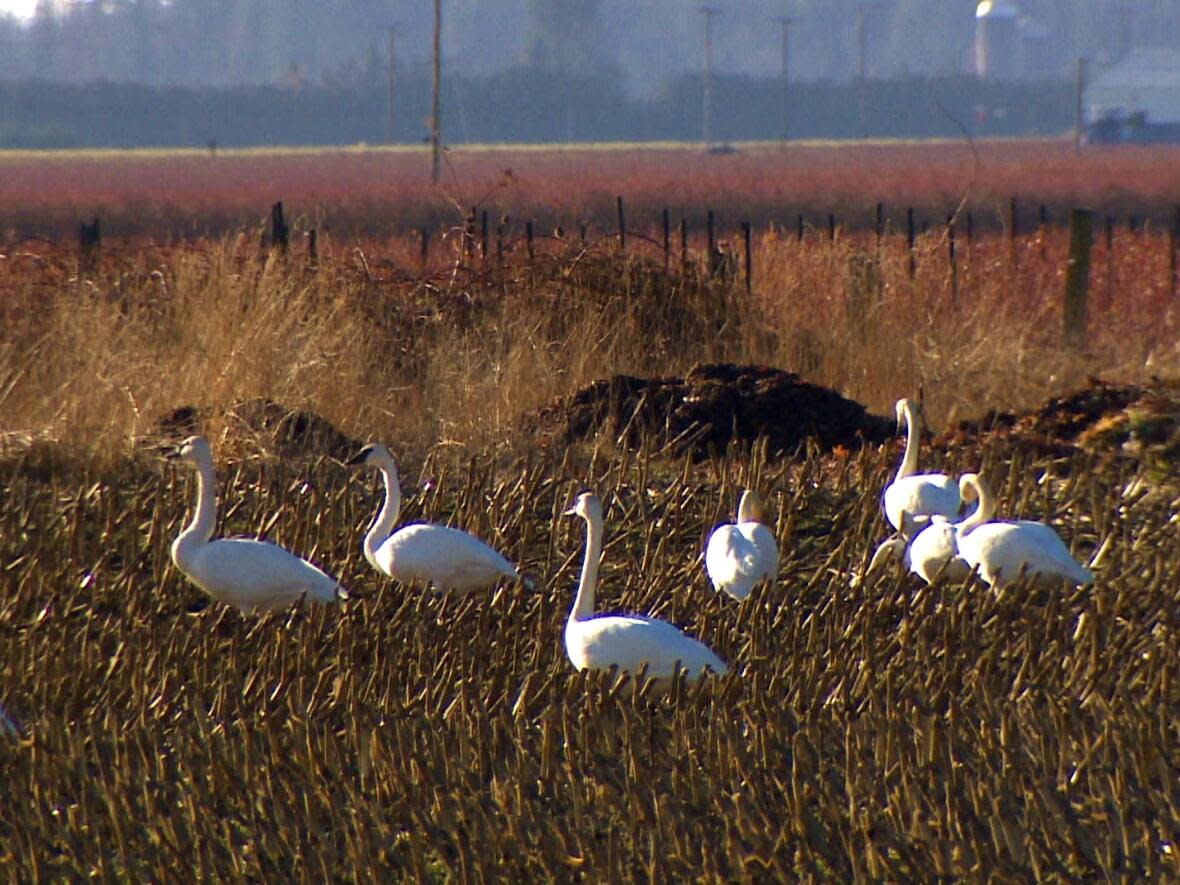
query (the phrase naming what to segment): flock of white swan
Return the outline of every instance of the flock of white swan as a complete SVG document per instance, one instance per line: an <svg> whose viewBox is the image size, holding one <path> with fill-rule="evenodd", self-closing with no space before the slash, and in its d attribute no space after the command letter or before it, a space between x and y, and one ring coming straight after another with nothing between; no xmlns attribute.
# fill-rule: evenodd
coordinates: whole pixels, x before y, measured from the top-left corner
<svg viewBox="0 0 1180 885"><path fill-rule="evenodd" d="M940 577L960 582L974 573L991 587L1001 586L1024 576L1040 584L1089 583L1093 574L1074 560L1065 544L1049 526L1033 521L994 522L995 502L985 481L975 473L964 474L957 483L945 474L917 474L919 436L913 404L904 398L897 403L897 420L908 428L905 452L898 474L882 494L886 518L899 534L878 546L867 571L893 558L929 583ZM212 598L250 612L284 607L303 598L330 604L348 596L339 582L308 561L274 544L250 539L212 539L216 516L214 467L210 446L203 437L190 437L177 453L196 468L197 488L195 515L171 546L176 567ZM586 520L586 547L579 583L563 636L568 657L576 670L616 668L633 673L645 668L649 678L667 680L680 667L690 679L709 671L723 675L728 667L714 652L667 621L638 615L595 615L594 600L604 534L602 504L595 494L585 491L566 514ZM378 469L385 483L385 499L363 541L364 556L375 569L395 580L462 592L488 587L503 579L526 581L509 561L485 543L458 529L421 522L397 528L401 499L396 462L386 446L367 445L348 464ZM776 580L780 556L757 494L748 489L741 497L736 523L717 527L709 537L703 561L714 589L741 601L759 582Z"/></svg>

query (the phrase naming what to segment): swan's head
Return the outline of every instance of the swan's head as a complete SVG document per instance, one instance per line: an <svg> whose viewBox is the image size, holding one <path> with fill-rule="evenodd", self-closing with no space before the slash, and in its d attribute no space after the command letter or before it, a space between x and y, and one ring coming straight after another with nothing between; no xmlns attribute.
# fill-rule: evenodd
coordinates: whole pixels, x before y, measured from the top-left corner
<svg viewBox="0 0 1180 885"><path fill-rule="evenodd" d="M868 566L865 570L866 575L875 571L885 562L890 561L903 562L907 546L905 540L900 538L891 538L881 543L876 550Z"/></svg>
<svg viewBox="0 0 1180 885"><path fill-rule="evenodd" d="M211 463L212 459L211 447L206 439L200 436L192 436L185 440L177 450L177 456L181 459L192 464Z"/></svg>
<svg viewBox="0 0 1180 885"><path fill-rule="evenodd" d="M748 489L743 491L739 503L737 515L738 523L754 522L766 524L766 512L762 498L757 492Z"/></svg>
<svg viewBox="0 0 1180 885"><path fill-rule="evenodd" d="M380 443L368 444L345 463L350 466L362 466L385 467L396 469L396 461L388 449Z"/></svg>
<svg viewBox="0 0 1180 885"><path fill-rule="evenodd" d="M568 516L578 515L591 522L602 520L602 507L599 498L591 492L584 492L579 495L571 509L564 513Z"/></svg>
<svg viewBox="0 0 1180 885"><path fill-rule="evenodd" d="M900 433L907 419L907 414L912 411L912 402L907 398L903 397L896 402L895 407L895 412L898 432Z"/></svg>
<svg viewBox="0 0 1180 885"><path fill-rule="evenodd" d="M964 502L971 502L979 500L985 488L983 479L976 473L967 473L960 476L959 484L960 496Z"/></svg>

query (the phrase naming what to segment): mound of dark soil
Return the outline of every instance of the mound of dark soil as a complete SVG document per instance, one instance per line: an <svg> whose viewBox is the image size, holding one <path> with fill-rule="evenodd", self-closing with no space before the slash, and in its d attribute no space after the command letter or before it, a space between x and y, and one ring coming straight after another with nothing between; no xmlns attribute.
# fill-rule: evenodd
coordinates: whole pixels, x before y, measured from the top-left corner
<svg viewBox="0 0 1180 885"><path fill-rule="evenodd" d="M793 453L809 438L828 451L837 446L855 448L866 442L879 443L895 435L895 421L868 413L865 407L828 389L802 381L797 375L773 368L717 364L694 367L684 378L643 378L621 375L597 382L541 410L526 421L530 430L558 436L565 443L608 432L624 445L636 446L645 438L678 454L689 453L697 460L708 457L710 452L724 452L731 442L747 445L765 436L770 453Z"/></svg>
<svg viewBox="0 0 1180 885"><path fill-rule="evenodd" d="M1032 447L1047 453L1067 454L1077 448L1098 449L1118 449L1133 454L1180 450L1180 380L1155 379L1147 385L1116 385L1092 377L1085 388L1048 400L1042 407L1024 412L990 412L978 421L962 421L955 430L936 438L935 445L970 443L985 434L998 435L1014 443Z"/></svg>

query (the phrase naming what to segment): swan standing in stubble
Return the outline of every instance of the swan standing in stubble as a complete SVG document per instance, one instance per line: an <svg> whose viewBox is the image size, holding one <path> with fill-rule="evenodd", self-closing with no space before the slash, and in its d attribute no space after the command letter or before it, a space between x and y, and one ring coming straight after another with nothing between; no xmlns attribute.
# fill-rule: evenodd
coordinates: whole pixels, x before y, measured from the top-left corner
<svg viewBox="0 0 1180 885"><path fill-rule="evenodd" d="M895 409L899 427L904 420L907 431L907 440L903 459L894 480L884 491L884 506L888 522L908 539L928 523L931 516L940 515L952 520L958 516L961 502L959 488L952 479L944 474L917 474L918 452L920 437L916 413L910 399L904 398L897 401Z"/></svg>
<svg viewBox="0 0 1180 885"><path fill-rule="evenodd" d="M197 498L194 517L172 544L171 556L178 569L211 597L247 612L262 611L285 607L305 596L318 603L333 603L347 594L337 581L309 562L276 545L258 540L239 538L210 540L216 521L215 474L210 446L204 438L193 436L184 442L178 452L179 457L197 468Z"/></svg>
<svg viewBox="0 0 1180 885"><path fill-rule="evenodd" d="M385 446L372 443L348 461L349 466L372 466L382 474L386 492L383 504L363 540L364 556L376 570L405 583L417 581L429 583L442 590L470 591L489 587L501 579L517 580L521 577L508 560L485 543L458 529L436 524L416 523L391 532L400 514L401 497L398 472L394 458Z"/></svg>
<svg viewBox="0 0 1180 885"><path fill-rule="evenodd" d="M779 555L774 535L765 524L765 515L759 496L751 490L744 490L739 502L736 524L728 524L717 527L711 534L706 547L705 560L706 571L715 590L722 591L739 601L748 597L756 583L763 579L773 582L778 575Z"/></svg>
<svg viewBox="0 0 1180 885"><path fill-rule="evenodd" d="M1054 586L1064 580L1077 584L1086 584L1093 581L1093 573L1073 558L1065 544L1051 527L1036 521L996 522L989 521L994 512L994 500L987 484L977 474L964 474L959 482L965 492L970 487L979 499L978 515L982 517L971 524L964 524L958 534L957 542L959 553L972 569L977 569L981 578L992 587L1001 587L1016 580L1021 573L1028 575L1039 585Z"/></svg>
<svg viewBox="0 0 1180 885"><path fill-rule="evenodd" d="M564 638L568 657L576 670L617 668L635 674L646 664L648 677L664 680L671 678L678 662L690 679L699 677L708 669L722 676L728 668L710 649L666 621L634 615L594 615L594 595L602 550L603 528L601 503L595 495L587 492L580 495L575 504L566 514L581 516L587 523L586 551L574 604L566 624Z"/></svg>

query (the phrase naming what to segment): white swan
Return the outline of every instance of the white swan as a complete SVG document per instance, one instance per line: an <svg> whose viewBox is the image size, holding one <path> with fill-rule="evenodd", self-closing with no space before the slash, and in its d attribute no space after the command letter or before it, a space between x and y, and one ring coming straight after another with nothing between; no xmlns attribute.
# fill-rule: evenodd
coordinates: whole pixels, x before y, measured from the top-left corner
<svg viewBox="0 0 1180 885"><path fill-rule="evenodd" d="M940 515L936 515L907 543L904 538L892 538L882 542L874 553L866 572L871 573L887 558L900 560L903 566L930 585L940 574L950 581L961 582L971 574L972 569L958 552L958 539L960 532L967 531L989 518L991 514L977 505L965 518L955 523ZM976 490L970 484L960 491L963 501L975 500Z"/></svg>
<svg viewBox="0 0 1180 885"><path fill-rule="evenodd" d="M740 498L736 524L728 524L717 527L709 536L705 556L706 571L715 590L723 591L735 599L745 599L758 581L764 579L773 582L778 574L779 554L773 533L764 523L765 517L760 498L752 490L745 490Z"/></svg>
<svg viewBox="0 0 1180 885"><path fill-rule="evenodd" d="M195 466L197 473L197 498L194 517L172 544L171 555L178 569L211 597L247 612L284 608L304 596L319 603L333 603L347 594L337 581L307 561L276 545L258 540L240 538L211 540L216 518L214 465L209 444L204 438L195 436L184 441L178 453L180 458Z"/></svg>
<svg viewBox="0 0 1180 885"><path fill-rule="evenodd" d="M1032 577L1038 585L1056 586L1063 580L1083 585L1094 580L1092 572L1074 560L1065 544L1052 528L1040 522L1023 520L1015 522L987 522L994 513L994 500L986 483L977 474L965 474L959 481L965 494L969 487L979 497L978 518L958 531L957 542L959 553L972 569L977 569L981 578L992 587L1002 586L1017 579L1022 572Z"/></svg>
<svg viewBox="0 0 1180 885"><path fill-rule="evenodd" d="M959 488L950 477L943 474L917 474L918 450L920 444L918 423L914 408L909 399L903 398L897 401L895 409L899 428L904 420L907 430L907 440L903 459L894 480L884 491L884 506L888 522L908 539L929 522L930 516L941 515L951 520L959 515L961 501Z"/></svg>
<svg viewBox="0 0 1180 885"><path fill-rule="evenodd" d="M958 522L951 522L941 515L932 516L929 524L914 536L907 550L910 570L928 584L932 583L939 574L951 582L961 582L971 574L971 568L958 552L958 539L960 532L970 525L974 524L980 513L978 507L970 516Z"/></svg>
<svg viewBox="0 0 1180 885"><path fill-rule="evenodd" d="M519 579L519 574L507 559L483 542L460 530L441 525L421 523L408 525L391 534L400 512L401 496L396 462L387 447L372 443L348 461L349 466L373 466L383 475L386 491L385 500L363 542L364 556L376 570L405 583L420 581L444 590L470 591L491 586L502 578Z"/></svg>
<svg viewBox="0 0 1180 885"><path fill-rule="evenodd" d="M603 528L601 503L595 495L583 492L567 515L580 515L587 523L586 551L574 604L566 624L564 637L568 657L577 670L617 668L634 673L646 664L648 677L665 680L672 676L678 662L689 678L696 678L709 669L720 675L726 672L726 665L704 644L686 635L670 623L657 619L631 615L593 615L594 595L602 549Z"/></svg>

